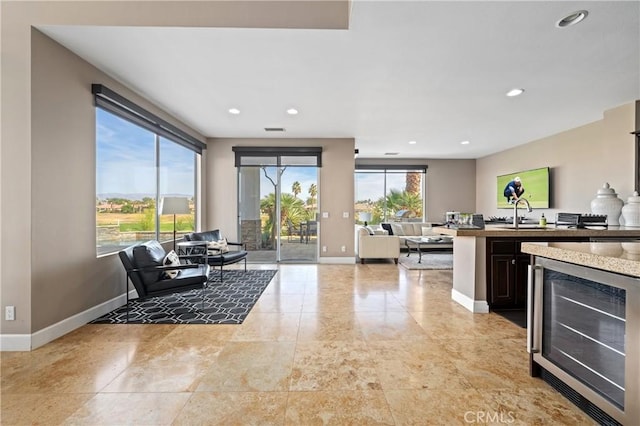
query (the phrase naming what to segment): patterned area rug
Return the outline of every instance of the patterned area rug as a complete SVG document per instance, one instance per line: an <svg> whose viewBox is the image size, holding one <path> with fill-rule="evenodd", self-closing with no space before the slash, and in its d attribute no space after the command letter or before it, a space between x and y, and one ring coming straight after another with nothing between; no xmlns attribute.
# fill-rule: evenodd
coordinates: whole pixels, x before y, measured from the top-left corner
<svg viewBox="0 0 640 426"><path fill-rule="evenodd" d="M399 264L405 268L410 270L431 269L453 269L453 252L429 252L422 254L422 262L418 264L419 257L417 253L411 253L409 257L407 257L406 253L401 253L399 260Z"/></svg>
<svg viewBox="0 0 640 426"><path fill-rule="evenodd" d="M229 270L224 272L224 280L221 284L217 271L205 290L204 311L202 307L202 294L200 289L158 297L150 298L140 302L136 300L129 301L129 323L138 324L159 324L163 323L184 324L241 324L276 273L276 270ZM92 323L127 323L127 309L125 305L91 322Z"/></svg>

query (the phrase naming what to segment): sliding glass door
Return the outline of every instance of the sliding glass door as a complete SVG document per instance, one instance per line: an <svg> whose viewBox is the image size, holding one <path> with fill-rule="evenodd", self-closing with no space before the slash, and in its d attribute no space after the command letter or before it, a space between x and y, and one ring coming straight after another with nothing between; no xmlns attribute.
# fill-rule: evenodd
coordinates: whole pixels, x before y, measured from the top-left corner
<svg viewBox="0 0 640 426"><path fill-rule="evenodd" d="M317 191L318 171L315 157L291 156L259 156L243 157L238 170L239 187L238 204L240 234L249 251L249 261L262 263L279 262L316 262L318 253Z"/></svg>

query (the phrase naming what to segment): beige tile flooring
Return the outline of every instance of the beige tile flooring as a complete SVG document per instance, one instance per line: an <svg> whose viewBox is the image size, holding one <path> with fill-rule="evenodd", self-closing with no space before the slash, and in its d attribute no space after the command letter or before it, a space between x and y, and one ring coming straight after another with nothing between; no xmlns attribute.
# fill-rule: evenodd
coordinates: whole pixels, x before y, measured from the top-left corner
<svg viewBox="0 0 640 426"><path fill-rule="evenodd" d="M1 424L145 425L269 425L342 425L561 424L594 424L589 418L541 380L529 377L524 330L494 314L472 314L451 300L452 271L407 271L392 264L350 265L279 265L279 271L243 325L87 325L32 352L2 353ZM271 268L275 265L250 265L254 268Z"/></svg>

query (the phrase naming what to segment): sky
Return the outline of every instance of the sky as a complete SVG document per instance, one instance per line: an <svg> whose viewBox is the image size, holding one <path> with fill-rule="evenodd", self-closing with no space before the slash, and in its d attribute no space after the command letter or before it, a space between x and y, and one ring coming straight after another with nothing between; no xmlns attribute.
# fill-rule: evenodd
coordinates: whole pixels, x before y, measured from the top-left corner
<svg viewBox="0 0 640 426"><path fill-rule="evenodd" d="M146 194L154 197L156 191L155 144L155 134L98 108L96 108L97 125L96 129L97 147L96 188L97 194ZM194 196L195 161L194 152L161 137L160 144L160 194L178 194L188 196Z"/></svg>
<svg viewBox="0 0 640 426"><path fill-rule="evenodd" d="M309 192L310 185L315 183L318 187L318 173L316 167L293 167L289 166L285 170L281 177L281 193L292 193L292 187L294 182L299 182L301 187L301 191L298 195L298 198L305 200L310 197ZM265 177L263 172L261 172L260 195L262 198L269 194L274 192L273 184ZM275 167L268 167L267 172L269 176L275 182L276 180Z"/></svg>
<svg viewBox="0 0 640 426"><path fill-rule="evenodd" d="M384 173L376 172L378 173L357 173L355 179L355 195L356 201L367 200L376 201L384 196ZM308 189L313 182L317 184L317 172L315 167L287 167L281 178L283 193L292 193L292 184L296 181L300 182L302 190L298 197L304 200L308 198ZM406 181L404 172L400 173L387 173L387 190L394 189L401 191L405 189ZM261 198L270 193L274 192L272 184L261 173ZM269 175L275 182L275 167L269 167Z"/></svg>
<svg viewBox="0 0 640 426"><path fill-rule="evenodd" d="M355 180L355 200L358 201L370 200L375 202L384 196L384 173L356 173ZM392 189L400 191L404 191L406 184L406 174L404 173L386 173L387 178L386 187L388 193Z"/></svg>

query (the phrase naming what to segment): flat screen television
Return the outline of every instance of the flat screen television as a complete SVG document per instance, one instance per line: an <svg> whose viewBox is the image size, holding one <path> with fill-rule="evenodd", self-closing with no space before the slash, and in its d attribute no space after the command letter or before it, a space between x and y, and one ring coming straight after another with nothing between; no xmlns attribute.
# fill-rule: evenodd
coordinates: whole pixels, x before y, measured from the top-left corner
<svg viewBox="0 0 640 426"><path fill-rule="evenodd" d="M511 208L514 206L508 203L508 199L504 195L504 190L508 183L519 176L525 191L520 198L526 198L529 202L532 208L550 208L550 180L549 167L543 167L543 168L521 171L499 176L497 178L497 208Z"/></svg>

